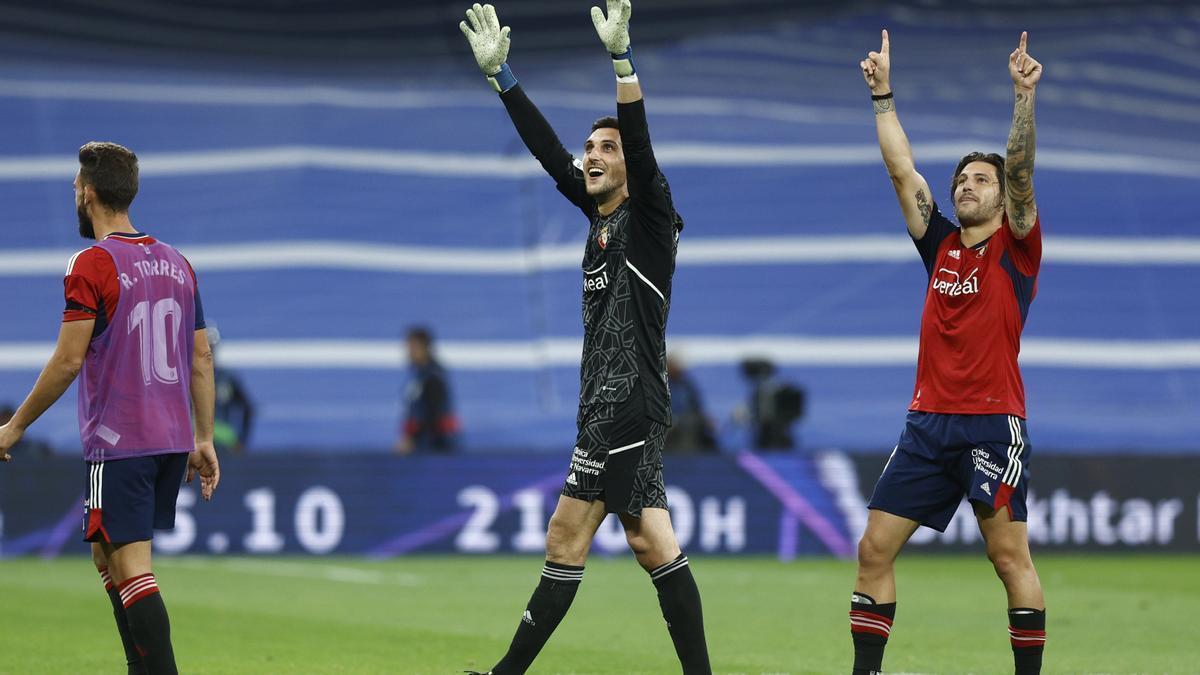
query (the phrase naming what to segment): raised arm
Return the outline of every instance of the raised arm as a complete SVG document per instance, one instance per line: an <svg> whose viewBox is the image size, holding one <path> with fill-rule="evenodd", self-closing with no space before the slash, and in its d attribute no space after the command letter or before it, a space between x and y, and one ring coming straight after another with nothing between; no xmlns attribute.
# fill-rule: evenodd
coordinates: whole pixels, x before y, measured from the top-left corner
<svg viewBox="0 0 1200 675"><path fill-rule="evenodd" d="M506 62L510 44L510 27L500 27L494 6L475 4L466 11L467 20L460 22L459 27L468 41L479 66L493 88L498 93L522 141L546 171L555 181L559 191L578 207L588 210L594 203L587 195L582 171L575 163L574 157L566 150L548 122L524 92Z"/></svg>
<svg viewBox="0 0 1200 675"><path fill-rule="evenodd" d="M631 14L631 0L606 0L607 15L597 6L591 7L591 17L598 35L612 57L617 79L617 104L633 103L642 99L642 93L636 72L633 66L629 34L629 22Z"/></svg>
<svg viewBox="0 0 1200 675"><path fill-rule="evenodd" d="M627 184L633 207L652 216L647 222L672 224L673 209L664 179L657 164L651 144L642 91L633 61L629 33L631 10L631 0L607 0L607 14L598 7L592 7L591 16L598 35L611 57L617 81L616 92L618 125L627 172Z"/></svg>
<svg viewBox="0 0 1200 675"><path fill-rule="evenodd" d="M1042 74L1042 65L1027 53L1027 32L1022 32L1017 49L1010 54L1009 71L1014 84L1015 100L1012 125L1006 151L1005 172L1006 210L1012 234L1019 239L1024 238L1030 232L1037 221L1037 212L1032 181L1034 166L1036 138L1034 112L1035 90Z"/></svg>
<svg viewBox="0 0 1200 675"><path fill-rule="evenodd" d="M860 64L864 78L871 90L878 138L883 159L895 191L910 234L913 239L920 240L928 228L933 209L933 200L927 182L916 170L910 145L898 119L890 81L890 45L888 32L883 29L881 48L879 52L872 51Z"/></svg>

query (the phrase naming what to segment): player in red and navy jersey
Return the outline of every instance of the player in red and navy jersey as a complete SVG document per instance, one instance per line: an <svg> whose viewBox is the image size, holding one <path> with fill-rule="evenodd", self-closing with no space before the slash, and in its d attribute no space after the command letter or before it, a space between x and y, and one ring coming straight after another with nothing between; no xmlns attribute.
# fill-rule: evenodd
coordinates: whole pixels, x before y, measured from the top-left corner
<svg viewBox="0 0 1200 675"><path fill-rule="evenodd" d="M28 427L79 377L79 423L88 476L83 538L92 543L93 558L111 602L129 673L177 673L170 637L169 619L150 565L153 530L174 527L176 497L186 472L188 482L199 473L202 498L210 499L219 481L219 467L213 443L214 369L195 277L189 263L173 248L133 229L127 211L138 190L137 157L117 144L92 142L81 147L75 190L80 235L97 243L71 258L64 281L66 306L56 349L30 393L7 424L0 428L0 460L11 461L9 451Z"/></svg>
<svg viewBox="0 0 1200 675"><path fill-rule="evenodd" d="M958 162L950 187L958 227L940 213L925 180L915 169L911 149L897 116L890 81L890 44L885 30L880 51L871 53L860 64L872 96L880 148L910 234L929 274L921 326L916 384L904 430L872 494L866 531L859 544L857 577L850 613L855 675L879 672L896 609L894 559L920 524L944 531L965 495L972 505L992 563L1007 592L1010 637L1017 675L1040 672L1045 636L1045 610L1042 589L1029 552L1026 521L1029 445L1026 429L1024 391L1018 363L1021 333L1034 295L1041 256L1041 229L1031 183L1035 150L1034 95L1043 67L1026 52L1026 33L1008 61L1015 92L1015 106L1006 155L971 153Z"/></svg>

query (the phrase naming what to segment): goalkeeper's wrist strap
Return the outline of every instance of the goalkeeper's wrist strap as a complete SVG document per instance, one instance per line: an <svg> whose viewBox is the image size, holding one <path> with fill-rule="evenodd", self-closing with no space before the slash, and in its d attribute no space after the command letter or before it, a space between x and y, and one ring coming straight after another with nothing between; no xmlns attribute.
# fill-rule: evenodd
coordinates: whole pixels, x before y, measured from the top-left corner
<svg viewBox="0 0 1200 675"><path fill-rule="evenodd" d="M517 79L507 64L507 63L501 65L500 70L495 74L487 78L489 83L497 93L503 93L513 88L518 83Z"/></svg>
<svg viewBox="0 0 1200 675"><path fill-rule="evenodd" d="M637 82L636 71L632 59L632 49L628 48L623 54L611 54L613 65L618 81L624 83L633 83Z"/></svg>

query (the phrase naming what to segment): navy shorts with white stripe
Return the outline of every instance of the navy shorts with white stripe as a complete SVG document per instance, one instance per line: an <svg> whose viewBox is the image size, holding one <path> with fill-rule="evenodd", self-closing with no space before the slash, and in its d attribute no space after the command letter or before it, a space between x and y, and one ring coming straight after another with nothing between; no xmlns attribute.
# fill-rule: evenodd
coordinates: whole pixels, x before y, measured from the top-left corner
<svg viewBox="0 0 1200 675"><path fill-rule="evenodd" d="M87 483L83 533L84 540L91 542L125 543L151 540L155 529L169 529L174 528L177 498L187 465L188 453L174 453L160 455L87 463Z"/></svg>
<svg viewBox="0 0 1200 675"><path fill-rule="evenodd" d="M964 496L972 501L997 510L1007 506L1014 521L1027 521L1026 501L1029 470L1030 447L1025 420L1011 415L965 415L916 412L908 413L904 430L876 485L869 507L913 520L939 531L945 531Z"/></svg>

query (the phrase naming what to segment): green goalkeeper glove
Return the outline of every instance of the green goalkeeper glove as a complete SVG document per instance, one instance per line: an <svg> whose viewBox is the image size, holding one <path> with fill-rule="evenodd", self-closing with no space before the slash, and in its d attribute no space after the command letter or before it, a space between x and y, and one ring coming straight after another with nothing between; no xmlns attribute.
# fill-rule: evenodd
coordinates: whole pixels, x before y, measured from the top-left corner
<svg viewBox="0 0 1200 675"><path fill-rule="evenodd" d="M602 42L612 56L614 69L619 79L635 77L635 70L633 66L629 34L629 21L631 13L631 0L607 0L607 15L598 7L591 7L591 17L596 30Z"/></svg>
<svg viewBox="0 0 1200 675"><path fill-rule="evenodd" d="M467 21L460 22L459 27L468 41L478 65L494 89L501 93L510 89L518 83L506 63L510 43L508 26L501 28L494 8L491 4L482 5L475 3L466 13Z"/></svg>

